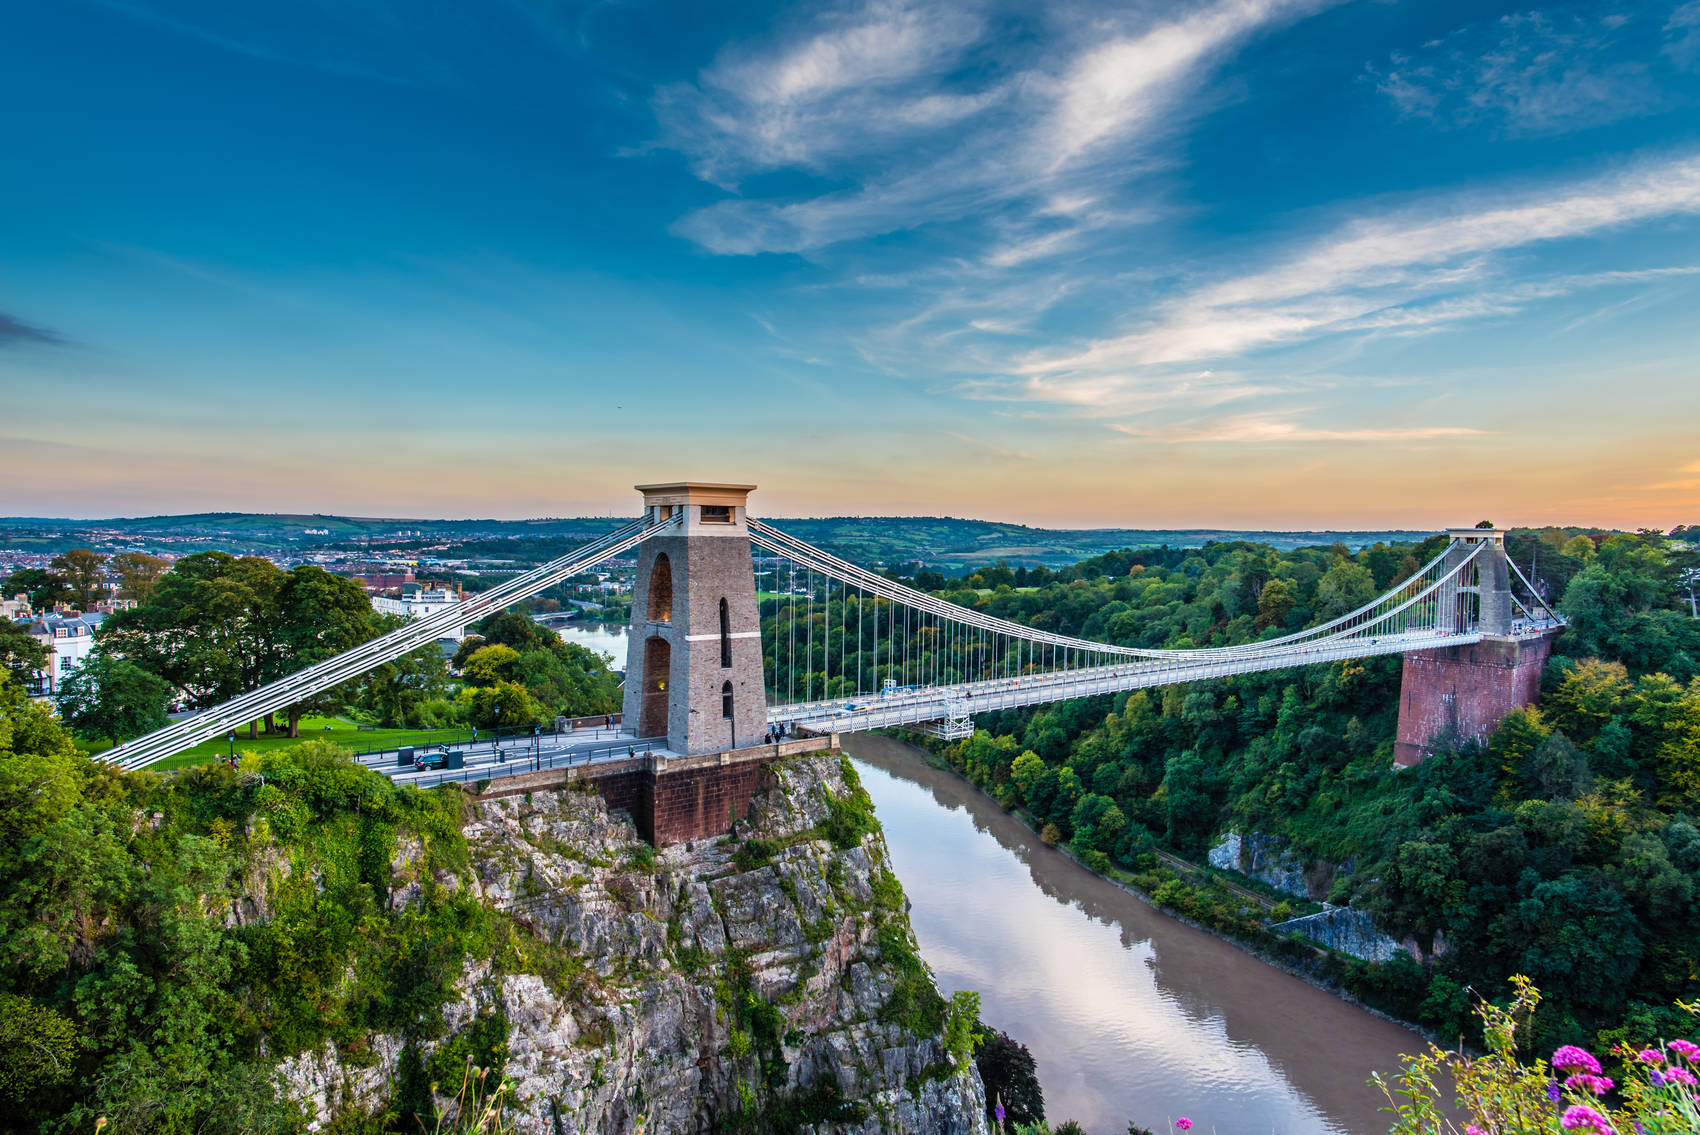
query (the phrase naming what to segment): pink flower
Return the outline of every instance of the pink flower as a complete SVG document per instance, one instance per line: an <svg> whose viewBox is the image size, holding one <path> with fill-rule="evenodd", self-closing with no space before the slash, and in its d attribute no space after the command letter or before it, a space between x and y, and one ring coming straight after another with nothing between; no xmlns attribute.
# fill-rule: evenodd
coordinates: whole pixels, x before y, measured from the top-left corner
<svg viewBox="0 0 1700 1135"><path fill-rule="evenodd" d="M1192 1121L1188 1118L1183 1116L1176 1120L1174 1126L1178 1129L1184 1131L1191 1129L1193 1125Z"/></svg>
<svg viewBox="0 0 1700 1135"><path fill-rule="evenodd" d="M1662 1075L1665 1083L1680 1083L1691 1087L1696 1085L1696 1078L1694 1074L1685 1069L1678 1067L1664 1069Z"/></svg>
<svg viewBox="0 0 1700 1135"><path fill-rule="evenodd" d="M1590 1107L1578 1105L1566 1109L1561 1118L1561 1126L1566 1129L1587 1129L1599 1135L1615 1135L1606 1117Z"/></svg>
<svg viewBox="0 0 1700 1135"><path fill-rule="evenodd" d="M1651 1064L1659 1064L1665 1062L1665 1054L1660 1050L1651 1048L1647 1048L1640 1051L1637 1055L1637 1059L1644 1063Z"/></svg>
<svg viewBox="0 0 1700 1135"><path fill-rule="evenodd" d="M1686 1059L1693 1061L1700 1052L1700 1046L1686 1040L1675 1040L1668 1043L1668 1049L1676 1052Z"/></svg>
<svg viewBox="0 0 1700 1135"><path fill-rule="evenodd" d="M1613 1087L1613 1081L1609 1078L1586 1073L1571 1075L1564 1082L1566 1087L1579 1090L1586 1090L1595 1095L1602 1095Z"/></svg>
<svg viewBox="0 0 1700 1135"><path fill-rule="evenodd" d="M1468 1125L1465 1130L1467 1135L1486 1135L1486 1133L1480 1128L1474 1125Z"/></svg>
<svg viewBox="0 0 1700 1135"><path fill-rule="evenodd" d="M1585 1050L1576 1046L1566 1045L1555 1051L1551 1059L1553 1067L1561 1070L1572 1069L1598 1075L1601 1071L1601 1065L1595 1057Z"/></svg>

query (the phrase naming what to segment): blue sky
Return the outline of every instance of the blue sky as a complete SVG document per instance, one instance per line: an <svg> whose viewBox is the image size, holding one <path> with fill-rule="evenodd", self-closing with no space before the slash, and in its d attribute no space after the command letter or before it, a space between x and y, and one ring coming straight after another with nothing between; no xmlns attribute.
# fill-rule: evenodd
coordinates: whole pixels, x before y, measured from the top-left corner
<svg viewBox="0 0 1700 1135"><path fill-rule="evenodd" d="M1539 7L1397 2L724 5L640 3L72 0L16 11L1 45L0 512L87 516L215 509L512 516L634 512L633 483L681 477L757 481L765 514L951 513L1047 524L1333 526L1557 522L1667 525L1700 517L1700 1Z"/></svg>

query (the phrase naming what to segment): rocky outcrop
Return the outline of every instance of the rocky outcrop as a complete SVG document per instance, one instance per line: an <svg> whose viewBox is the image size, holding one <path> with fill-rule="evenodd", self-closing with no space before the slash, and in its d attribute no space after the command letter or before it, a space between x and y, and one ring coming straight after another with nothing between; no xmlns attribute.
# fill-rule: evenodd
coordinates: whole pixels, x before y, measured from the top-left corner
<svg viewBox="0 0 1700 1135"><path fill-rule="evenodd" d="M1318 944L1366 961L1379 962L1390 961L1400 954L1414 952L1414 944L1403 944L1380 931L1369 914L1342 906L1328 906L1322 911L1275 924L1271 929L1278 934L1297 933Z"/></svg>
<svg viewBox="0 0 1700 1135"><path fill-rule="evenodd" d="M1324 861L1307 863L1276 839L1256 832L1245 835L1230 831L1207 855L1210 865L1219 869L1235 871L1264 883L1278 891L1296 898L1323 901L1328 897L1338 876L1351 871L1350 864L1338 865Z"/></svg>
<svg viewBox="0 0 1700 1135"><path fill-rule="evenodd" d="M512 1088L507 1098L519 1131L540 1135L692 1133L724 1130L979 1135L985 1131L983 1090L971 1063L958 1070L941 1044L936 1011L916 1017L914 944L878 828L842 848L822 835L834 805L858 793L837 754L819 754L772 765L738 841L718 839L653 851L595 795L569 789L472 803L463 823L472 863L464 879L415 879L416 849L397 848L390 902L403 908L431 885L464 885L498 916L502 941L487 960L467 962L435 1040L374 1036L357 1061L342 1060L328 1047L283 1062L282 1081L320 1128L343 1111L374 1113L389 1103L409 1064L442 1070L442 1054L492 1050Z"/></svg>

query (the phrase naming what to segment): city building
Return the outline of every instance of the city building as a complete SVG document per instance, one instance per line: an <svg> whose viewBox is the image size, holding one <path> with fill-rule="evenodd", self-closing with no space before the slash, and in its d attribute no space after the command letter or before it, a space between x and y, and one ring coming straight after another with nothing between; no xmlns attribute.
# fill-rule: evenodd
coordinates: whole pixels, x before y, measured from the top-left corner
<svg viewBox="0 0 1700 1135"><path fill-rule="evenodd" d="M461 591L444 588L428 589L409 584L399 596L373 595L368 598L375 611L412 619L426 617L456 605L461 601ZM464 637L464 625L445 632L441 637L458 641Z"/></svg>
<svg viewBox="0 0 1700 1135"><path fill-rule="evenodd" d="M46 697L56 694L64 680L73 673L94 647L96 633L106 617L105 613L93 612L75 615L50 614L34 619L28 627L29 633L48 650L47 666L26 679L26 689L32 697Z"/></svg>

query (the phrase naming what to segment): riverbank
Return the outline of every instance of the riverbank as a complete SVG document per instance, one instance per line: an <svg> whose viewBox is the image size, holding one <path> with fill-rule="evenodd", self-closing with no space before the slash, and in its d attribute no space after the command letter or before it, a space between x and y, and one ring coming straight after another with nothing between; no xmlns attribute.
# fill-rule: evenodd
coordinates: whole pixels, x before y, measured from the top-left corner
<svg viewBox="0 0 1700 1135"><path fill-rule="evenodd" d="M1226 893L1270 910L1283 901L1298 905L1300 901L1256 893L1256 880L1229 881L1218 869L1194 863L1158 849L1150 851L1151 867L1131 872L1107 861L1101 866L1088 862L1063 843L1048 843L1053 849L1085 870L1174 919L1229 944L1256 959L1376 1017L1409 1030L1427 1042L1439 1045L1443 1039L1431 1029L1386 1010L1348 986L1349 981L1361 985L1375 982L1380 966L1325 947L1296 934L1277 936L1263 920L1243 917L1243 908L1224 910L1217 899ZM1020 809L1009 809L948 763L928 736L893 730L892 738L922 754L928 766L957 780L1043 842L1043 830L1034 817ZM1208 880L1203 886L1180 876L1176 867L1195 879Z"/></svg>
<svg viewBox="0 0 1700 1135"><path fill-rule="evenodd" d="M1387 1130L1386 1098L1368 1082L1371 1074L1396 1072L1401 1055L1424 1047L1421 1036L1384 1016L1370 1013L1190 919L1177 918L1128 887L1091 870L1051 845L966 779L930 760L928 753L891 737L859 735L843 739L875 804L900 878L914 905L910 913L922 954L944 990L973 989L982 993L982 1020L1021 1039L1037 1060L1051 1123L1073 1118L1095 1135L1125 1131L1130 1121L1160 1131L1185 1114L1203 1129L1371 1135Z"/></svg>

